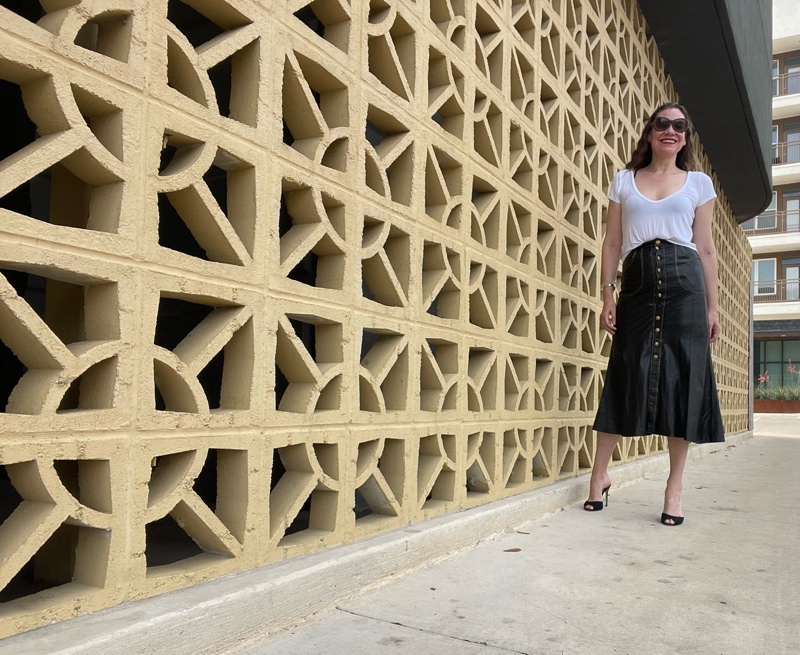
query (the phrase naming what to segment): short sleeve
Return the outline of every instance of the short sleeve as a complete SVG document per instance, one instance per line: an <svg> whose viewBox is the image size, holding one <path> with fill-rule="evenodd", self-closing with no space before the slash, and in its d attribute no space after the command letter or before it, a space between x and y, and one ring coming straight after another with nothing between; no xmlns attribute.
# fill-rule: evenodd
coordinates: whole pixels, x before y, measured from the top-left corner
<svg viewBox="0 0 800 655"><path fill-rule="evenodd" d="M623 170L619 171L614 175L611 186L609 190L608 195L609 200L620 203L622 181L623 175L627 171Z"/></svg>
<svg viewBox="0 0 800 655"><path fill-rule="evenodd" d="M697 205L700 206L717 197L717 195L714 189L712 181L709 176L701 172L698 176L698 201Z"/></svg>

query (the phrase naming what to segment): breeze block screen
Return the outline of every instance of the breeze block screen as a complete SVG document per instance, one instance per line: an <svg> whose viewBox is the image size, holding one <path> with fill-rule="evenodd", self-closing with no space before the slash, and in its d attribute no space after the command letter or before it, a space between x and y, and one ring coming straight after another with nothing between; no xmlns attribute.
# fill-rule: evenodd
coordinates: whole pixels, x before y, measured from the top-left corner
<svg viewBox="0 0 800 655"><path fill-rule="evenodd" d="M599 267L607 184L626 160L649 112L675 94L636 3L620 0L1 0L0 17L0 342L0 636L360 538L459 508L482 504L588 471L594 455L593 419L611 341L599 328ZM749 249L720 188L714 224L720 259L722 340L713 349L727 432L747 429ZM665 438L651 436L623 441L614 458L624 462L665 450Z"/></svg>

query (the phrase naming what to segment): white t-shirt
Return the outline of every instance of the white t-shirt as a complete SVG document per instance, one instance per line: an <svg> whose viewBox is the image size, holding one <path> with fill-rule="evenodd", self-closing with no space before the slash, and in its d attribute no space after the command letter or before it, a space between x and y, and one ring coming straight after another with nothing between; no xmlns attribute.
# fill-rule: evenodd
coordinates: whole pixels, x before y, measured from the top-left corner
<svg viewBox="0 0 800 655"><path fill-rule="evenodd" d="M621 204L621 220L623 240L621 256L623 260L634 249L644 243L657 239L662 239L697 250L692 242L693 234L692 230L696 208L717 197L711 180L705 173L689 170L683 187L671 195L661 200L650 200L641 194L635 184L633 170L624 169L615 174L608 195L609 199Z"/></svg>

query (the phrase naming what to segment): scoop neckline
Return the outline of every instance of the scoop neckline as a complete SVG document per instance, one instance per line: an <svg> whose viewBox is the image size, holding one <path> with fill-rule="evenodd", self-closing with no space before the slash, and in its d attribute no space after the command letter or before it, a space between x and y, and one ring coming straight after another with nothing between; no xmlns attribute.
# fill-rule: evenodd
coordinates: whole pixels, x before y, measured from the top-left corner
<svg viewBox="0 0 800 655"><path fill-rule="evenodd" d="M686 171L686 178L680 188L671 194L659 200L654 200L647 197L639 190L635 180L635 171L631 171L632 177L631 179L634 190L642 199L652 203L660 203L665 201L678 194L684 190L688 183L690 174L691 171Z"/></svg>

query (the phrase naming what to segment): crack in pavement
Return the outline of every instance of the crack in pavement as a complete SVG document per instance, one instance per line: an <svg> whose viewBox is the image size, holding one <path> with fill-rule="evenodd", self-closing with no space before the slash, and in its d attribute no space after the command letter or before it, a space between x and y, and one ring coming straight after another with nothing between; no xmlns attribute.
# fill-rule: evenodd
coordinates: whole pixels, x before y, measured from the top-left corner
<svg viewBox="0 0 800 655"><path fill-rule="evenodd" d="M513 650L483 641L478 641L457 637L427 629L413 626L402 623L368 615L356 612L339 607L336 607L336 609L354 616L365 618L393 625L395 625L423 633L442 637L462 642L485 646L506 652L515 655L535 655L524 651Z"/></svg>

